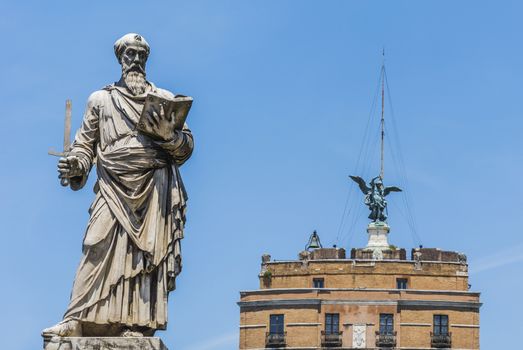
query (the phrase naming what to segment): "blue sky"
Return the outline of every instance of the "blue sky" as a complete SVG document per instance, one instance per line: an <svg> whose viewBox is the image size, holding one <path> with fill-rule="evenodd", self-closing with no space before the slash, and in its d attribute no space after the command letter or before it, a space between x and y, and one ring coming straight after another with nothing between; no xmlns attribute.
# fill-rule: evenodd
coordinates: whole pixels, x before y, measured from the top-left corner
<svg viewBox="0 0 523 350"><path fill-rule="evenodd" d="M420 239L414 237L405 217L402 193L390 196L391 242L408 250L421 241L424 246L466 252L470 261L472 290L482 291L481 342L483 349L511 348L521 330L523 242L520 220L523 207L520 173L523 169L522 108L522 4L517 1L255 1L196 0L190 1L100 1L82 2L24 1L0 3L0 30L4 33L2 40L0 96L2 100L0 203L2 248L0 271L2 275L0 327L10 334L1 341L5 349L36 349L41 347L40 330L59 321L67 305L74 274L81 255L81 242L88 216L93 180L79 193L61 188L56 177L56 159L47 155L48 147L61 147L65 98L73 100L73 128L78 128L88 94L118 79L120 70L112 50L113 41L127 32L141 32L152 46L147 77L158 86L196 98L188 121L196 140L196 152L181 171L190 196L186 237L183 242L184 269L171 296L169 330L159 333L171 350L221 350L237 348L239 290L256 289L261 254L270 253L275 259L295 259L313 230L317 229L324 245L340 244L348 249L365 245L366 211L354 188L348 204L354 208L348 225L339 225L351 185L346 175L358 173L367 177L378 173L378 154L372 151L357 168L356 163L376 89L381 60L380 50L384 47L397 135L390 131L392 149L402 150L408 182L387 152L386 183L405 185ZM367 141L376 143L376 123Z"/></svg>

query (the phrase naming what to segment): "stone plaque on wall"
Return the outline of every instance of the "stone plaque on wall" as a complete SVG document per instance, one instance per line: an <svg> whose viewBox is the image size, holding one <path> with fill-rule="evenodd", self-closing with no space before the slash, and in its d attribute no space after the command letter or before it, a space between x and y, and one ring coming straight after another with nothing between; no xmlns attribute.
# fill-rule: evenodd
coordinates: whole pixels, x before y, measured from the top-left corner
<svg viewBox="0 0 523 350"><path fill-rule="evenodd" d="M355 348L366 348L366 324L354 324L353 327L353 343L352 347Z"/></svg>

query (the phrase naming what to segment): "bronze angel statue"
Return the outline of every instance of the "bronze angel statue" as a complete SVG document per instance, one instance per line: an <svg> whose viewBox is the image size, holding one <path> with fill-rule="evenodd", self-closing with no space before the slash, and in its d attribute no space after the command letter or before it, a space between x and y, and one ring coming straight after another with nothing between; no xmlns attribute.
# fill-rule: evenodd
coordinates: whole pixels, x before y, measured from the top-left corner
<svg viewBox="0 0 523 350"><path fill-rule="evenodd" d="M350 178L358 184L365 197L365 203L369 208L371 212L368 218L375 222L385 222L387 218L386 210L387 204L385 197L391 192L402 192L400 188L394 186L388 187L384 187L381 176L378 176L372 179L369 184L371 188L369 188L364 180L360 177L351 175Z"/></svg>

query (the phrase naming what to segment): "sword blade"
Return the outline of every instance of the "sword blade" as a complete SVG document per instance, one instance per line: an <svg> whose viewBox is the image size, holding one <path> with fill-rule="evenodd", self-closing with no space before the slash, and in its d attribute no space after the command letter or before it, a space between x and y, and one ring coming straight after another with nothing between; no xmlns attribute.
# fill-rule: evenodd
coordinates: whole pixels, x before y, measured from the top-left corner
<svg viewBox="0 0 523 350"><path fill-rule="evenodd" d="M71 125L72 105L71 100L67 99L66 102L66 108L64 126L64 135L63 148L63 152L65 153L69 152L71 144L70 133L71 135Z"/></svg>
<svg viewBox="0 0 523 350"><path fill-rule="evenodd" d="M48 151L48 155L50 155L58 157L66 157L67 155L66 153L62 152L58 152L52 149L51 149Z"/></svg>

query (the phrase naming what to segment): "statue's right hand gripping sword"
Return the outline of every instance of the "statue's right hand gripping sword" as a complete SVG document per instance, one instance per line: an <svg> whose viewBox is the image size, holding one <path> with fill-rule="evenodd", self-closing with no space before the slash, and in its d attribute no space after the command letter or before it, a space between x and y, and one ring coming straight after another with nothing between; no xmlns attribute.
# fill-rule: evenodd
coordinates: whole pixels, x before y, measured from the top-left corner
<svg viewBox="0 0 523 350"><path fill-rule="evenodd" d="M66 108L64 126L63 152L57 152L52 149L49 150L47 154L60 157L66 157L70 155L71 141L70 137L71 129L71 117L72 111L71 113L72 105L71 100L67 99L66 102ZM61 178L60 183L64 187L69 185L69 178L65 176Z"/></svg>

